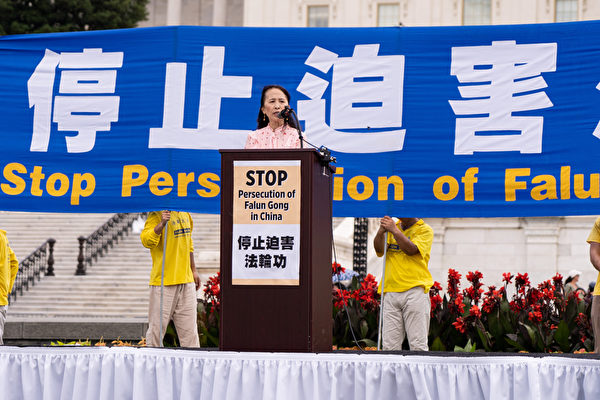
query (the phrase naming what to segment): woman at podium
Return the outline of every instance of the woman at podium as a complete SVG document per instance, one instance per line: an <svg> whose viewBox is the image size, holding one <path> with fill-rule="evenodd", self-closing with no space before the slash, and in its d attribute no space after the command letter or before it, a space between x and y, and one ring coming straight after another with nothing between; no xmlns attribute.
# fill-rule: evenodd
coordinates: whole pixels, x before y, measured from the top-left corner
<svg viewBox="0 0 600 400"><path fill-rule="evenodd" d="M290 96L289 92L281 86L277 85L268 85L263 88L261 96L261 104L258 115L257 122L257 129L253 132L249 134L245 145L245 149L267 149L290 148L300 148L301 144L295 122L293 118L289 118L291 109L289 108Z"/></svg>

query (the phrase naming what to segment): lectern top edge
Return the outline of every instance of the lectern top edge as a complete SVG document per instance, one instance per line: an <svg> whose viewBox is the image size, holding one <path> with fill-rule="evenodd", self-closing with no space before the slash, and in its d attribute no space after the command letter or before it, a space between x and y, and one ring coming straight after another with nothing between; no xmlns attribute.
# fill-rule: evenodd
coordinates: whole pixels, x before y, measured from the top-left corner
<svg viewBox="0 0 600 400"><path fill-rule="evenodd" d="M279 153L302 152L312 152L319 153L317 149L307 148L302 149L298 148L289 149L288 147L284 149L219 149L219 153Z"/></svg>

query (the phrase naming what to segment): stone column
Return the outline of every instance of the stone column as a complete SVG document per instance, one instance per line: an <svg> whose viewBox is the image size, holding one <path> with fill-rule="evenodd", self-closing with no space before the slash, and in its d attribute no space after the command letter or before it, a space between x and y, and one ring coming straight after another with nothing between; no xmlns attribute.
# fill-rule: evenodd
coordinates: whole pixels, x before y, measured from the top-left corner
<svg viewBox="0 0 600 400"><path fill-rule="evenodd" d="M166 25L181 25L181 6L182 0L167 0L167 10Z"/></svg>
<svg viewBox="0 0 600 400"><path fill-rule="evenodd" d="M542 281L550 279L558 272L558 241L560 230L560 217L532 217L530 218L522 218L521 221L526 241L526 264L531 283L536 286Z"/></svg>
<svg viewBox="0 0 600 400"><path fill-rule="evenodd" d="M213 11L212 26L226 26L226 16L227 0L214 0L213 7Z"/></svg>

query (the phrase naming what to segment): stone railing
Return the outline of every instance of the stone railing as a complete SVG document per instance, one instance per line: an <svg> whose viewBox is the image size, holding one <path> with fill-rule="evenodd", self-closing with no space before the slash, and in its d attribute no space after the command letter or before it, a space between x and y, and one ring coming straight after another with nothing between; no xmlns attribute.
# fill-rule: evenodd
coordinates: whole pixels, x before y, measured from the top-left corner
<svg viewBox="0 0 600 400"><path fill-rule="evenodd" d="M79 251L77 267L75 275L85 275L87 267L91 266L111 248L131 230L133 222L144 213L119 213L114 215L105 223L87 237L82 236L78 238L79 244Z"/></svg>
<svg viewBox="0 0 600 400"><path fill-rule="evenodd" d="M42 275L49 276L54 276L54 258L53 254L54 250L55 239L51 238L47 240L23 260L19 264L19 269L11 292L9 296L9 302L15 302L18 296L22 296L25 291L29 290L30 286L34 286L36 282L40 280Z"/></svg>

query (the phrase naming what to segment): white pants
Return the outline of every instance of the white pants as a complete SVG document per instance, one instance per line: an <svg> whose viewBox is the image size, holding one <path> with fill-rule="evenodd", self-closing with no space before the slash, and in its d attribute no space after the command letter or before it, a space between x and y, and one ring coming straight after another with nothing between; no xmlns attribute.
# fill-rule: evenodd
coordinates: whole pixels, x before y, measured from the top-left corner
<svg viewBox="0 0 600 400"><path fill-rule="evenodd" d="M383 350L401 350L405 336L407 336L411 350L420 351L428 351L428 335L430 319L430 303L429 294L424 292L423 287L415 287L403 292L388 292L384 294L383 307L383 319L382 346Z"/></svg>
<svg viewBox="0 0 600 400"><path fill-rule="evenodd" d="M3 337L5 321L6 321L7 305L2 305L4 306L0 306L0 345L3 345Z"/></svg>
<svg viewBox="0 0 600 400"><path fill-rule="evenodd" d="M149 307L149 326L146 335L146 340L147 346L155 347L159 347L161 343L169 322L172 318L175 326L181 347L200 347L197 324L197 304L195 287L195 283L190 283L164 286L163 299L162 322L162 332L160 332L160 298L161 286L150 286Z"/></svg>

